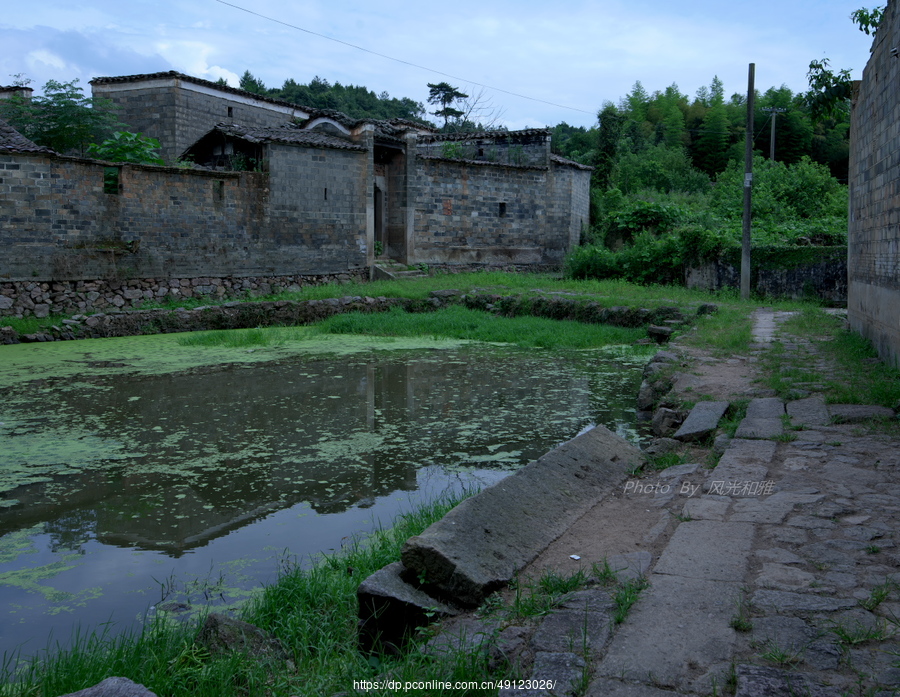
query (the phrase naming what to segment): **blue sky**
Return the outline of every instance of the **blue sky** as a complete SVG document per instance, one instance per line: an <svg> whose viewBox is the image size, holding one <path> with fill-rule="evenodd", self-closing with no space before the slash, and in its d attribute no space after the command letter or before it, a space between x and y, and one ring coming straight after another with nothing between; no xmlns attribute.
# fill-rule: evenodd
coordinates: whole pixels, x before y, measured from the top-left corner
<svg viewBox="0 0 900 697"><path fill-rule="evenodd" d="M590 127L604 101L618 102L638 79L650 93L674 83L690 96L718 74L728 94L746 91L748 63L755 62L757 88L786 85L796 92L805 90L809 60L829 57L833 68L850 68L855 79L861 77L872 41L849 21L850 13L861 6L860 0L758 0L754 2L631 0L568 1L562 5L531 1L458 0L441 3L404 3L397 0L363 3L352 0L231 0L227 2L311 31L441 72L447 76L403 64L256 16L213 0L96 0L92 2L45 0L40 3L8 3L0 22L0 84L10 84L19 72L30 78L37 89L49 79L80 80L85 89L90 78L174 70L212 80L225 77L232 85L247 68L268 86L280 86L288 77L305 83L317 75L332 82L363 85L377 92L426 102L428 82L447 81L471 93L480 91L477 82L533 99L485 89L484 98L503 112L503 122L511 128L540 127L562 122Z"/></svg>

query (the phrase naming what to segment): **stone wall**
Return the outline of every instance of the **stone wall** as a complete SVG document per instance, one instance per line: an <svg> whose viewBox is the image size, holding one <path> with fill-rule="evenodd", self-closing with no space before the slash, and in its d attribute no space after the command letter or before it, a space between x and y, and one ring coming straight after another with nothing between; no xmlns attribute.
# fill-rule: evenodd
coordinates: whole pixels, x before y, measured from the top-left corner
<svg viewBox="0 0 900 697"><path fill-rule="evenodd" d="M68 314L137 309L148 302L206 297L213 299L230 298L244 298L274 294L284 291L297 291L306 286L367 280L367 270L358 272L308 276L273 276L234 278L201 277L197 278L146 278L123 281L96 279L73 281L34 281L0 282L0 315L23 317L27 316L46 317L52 314Z"/></svg>
<svg viewBox="0 0 900 697"><path fill-rule="evenodd" d="M570 245L571 209L571 192L564 177L561 185L554 168L524 168L423 158L417 159L417 200L415 212L415 248L408 263L561 264Z"/></svg>
<svg viewBox="0 0 900 697"><path fill-rule="evenodd" d="M849 169L850 201L848 246L849 250L848 313L851 328L871 340L882 357L900 368L900 59L891 55L900 40L900 14L896 2L889 2L875 37L872 52L860 83L851 121L851 145Z"/></svg>
<svg viewBox="0 0 900 697"><path fill-rule="evenodd" d="M171 165L191 145L218 123L236 123L246 126L280 126L294 118L307 118L309 113L301 107L278 102L229 88L219 89L214 83L163 74L146 80L130 81L92 81L92 96L111 100L119 108L118 117L129 125L129 129L157 139L163 144L162 157Z"/></svg>
<svg viewBox="0 0 900 697"><path fill-rule="evenodd" d="M264 173L237 173L132 165L110 167L90 160L30 154L0 155L0 246L0 281L59 281L95 279L174 278L315 275L361 270L368 266L365 208L365 153L321 149L284 147L273 150L273 165L281 171L277 178ZM111 171L118 174L118 186L110 188L103 178Z"/></svg>
<svg viewBox="0 0 900 697"><path fill-rule="evenodd" d="M822 248L819 260L812 258L805 263L794 265L767 265L751 262L751 289L760 296L800 299L817 299L834 306L844 306L847 302L847 261L843 251L832 248ZM740 263L724 259L688 268L685 272L685 284L687 288L715 291L725 288L740 288ZM805 248L813 258L817 249ZM834 251L840 251L839 257Z"/></svg>

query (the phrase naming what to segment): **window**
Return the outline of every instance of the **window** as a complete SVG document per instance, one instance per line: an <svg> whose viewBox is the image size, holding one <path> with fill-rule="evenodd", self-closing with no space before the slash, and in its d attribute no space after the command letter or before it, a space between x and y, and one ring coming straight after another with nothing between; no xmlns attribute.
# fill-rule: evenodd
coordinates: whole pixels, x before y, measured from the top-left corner
<svg viewBox="0 0 900 697"><path fill-rule="evenodd" d="M499 217L506 217L507 207L507 203L505 202L500 202L499 205L499 211L498 213Z"/></svg>

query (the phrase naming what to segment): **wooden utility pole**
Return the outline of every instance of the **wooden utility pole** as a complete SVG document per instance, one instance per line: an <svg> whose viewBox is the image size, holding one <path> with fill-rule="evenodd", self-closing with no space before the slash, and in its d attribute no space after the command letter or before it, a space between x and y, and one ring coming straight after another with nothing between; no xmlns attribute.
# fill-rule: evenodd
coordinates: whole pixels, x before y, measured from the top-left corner
<svg viewBox="0 0 900 697"><path fill-rule="evenodd" d="M771 125L770 148L770 160L774 161L775 157L775 146L776 124L776 117L778 113L783 113L788 110L784 108L769 107L762 110L771 115Z"/></svg>
<svg viewBox="0 0 900 697"><path fill-rule="evenodd" d="M741 273L741 298L745 300L750 298L751 230L752 174L755 86L755 64L751 62L749 66L745 148L745 166L743 210Z"/></svg>

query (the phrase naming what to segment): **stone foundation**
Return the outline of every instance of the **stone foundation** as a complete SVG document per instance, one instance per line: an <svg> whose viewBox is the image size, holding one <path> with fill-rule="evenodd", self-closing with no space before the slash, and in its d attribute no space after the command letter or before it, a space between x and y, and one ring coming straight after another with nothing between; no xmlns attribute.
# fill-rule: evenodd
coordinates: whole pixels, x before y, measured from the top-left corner
<svg viewBox="0 0 900 697"><path fill-rule="evenodd" d="M367 280L368 269L334 274L249 277L149 278L120 281L107 280L59 281L24 281L0 283L0 315L20 317L34 316L40 318L55 314L71 314L136 309L149 302L198 297L221 298L245 298L263 296L284 291L296 291L305 286Z"/></svg>

